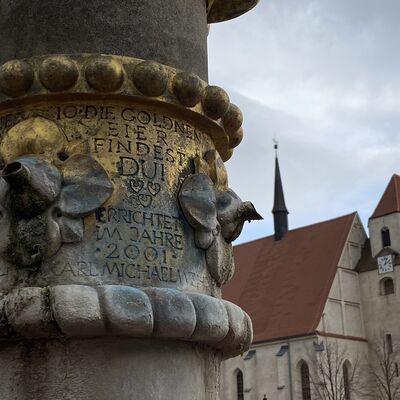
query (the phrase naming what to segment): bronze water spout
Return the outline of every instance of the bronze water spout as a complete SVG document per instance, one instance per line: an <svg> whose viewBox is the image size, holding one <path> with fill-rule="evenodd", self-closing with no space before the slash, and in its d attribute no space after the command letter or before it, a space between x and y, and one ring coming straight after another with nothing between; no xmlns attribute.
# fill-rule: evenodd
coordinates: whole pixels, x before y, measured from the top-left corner
<svg viewBox="0 0 400 400"><path fill-rule="evenodd" d="M24 156L18 158L5 166L2 175L3 179L10 185L10 202L13 213L17 216L25 218L34 216L40 214L52 204L60 194L62 178L61 174L58 169L43 158L35 156Z"/></svg>
<svg viewBox="0 0 400 400"><path fill-rule="evenodd" d="M102 166L89 156L81 154L75 154L65 161L60 169L41 156L29 155L19 157L7 164L4 169L0 178L1 199L4 217L7 224L7 232L4 232L3 244L0 248L6 254L8 259L20 266L25 267L39 265L44 259L52 257L59 250L63 243L75 243L81 241L83 236L83 226L82 217L88 215L107 200L113 191L113 186Z"/></svg>

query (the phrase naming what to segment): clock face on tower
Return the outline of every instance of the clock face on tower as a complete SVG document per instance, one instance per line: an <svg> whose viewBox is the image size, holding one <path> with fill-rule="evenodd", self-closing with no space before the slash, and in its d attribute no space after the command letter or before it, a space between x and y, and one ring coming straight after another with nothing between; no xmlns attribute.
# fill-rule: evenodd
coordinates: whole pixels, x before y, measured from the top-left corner
<svg viewBox="0 0 400 400"><path fill-rule="evenodd" d="M393 270L393 259L392 255L384 255L386 256L381 256L377 258L378 267L378 271L380 274L390 272L394 271Z"/></svg>

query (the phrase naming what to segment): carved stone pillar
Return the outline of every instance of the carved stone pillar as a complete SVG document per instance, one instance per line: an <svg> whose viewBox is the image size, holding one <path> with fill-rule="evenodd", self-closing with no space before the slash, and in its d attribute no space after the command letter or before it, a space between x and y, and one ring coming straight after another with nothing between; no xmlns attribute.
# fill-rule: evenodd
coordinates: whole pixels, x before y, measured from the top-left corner
<svg viewBox="0 0 400 400"><path fill-rule="evenodd" d="M233 274L232 241L240 234L244 221L260 218L250 202L242 202L228 186L224 161L229 159L242 137L242 115L223 89L206 84L206 24L232 18L255 6L257 0L184 0L98 0L84 1L18 0L0 4L0 29L3 64L0 68L0 399L14 400L95 400L218 399L220 360L247 350L252 338L251 320L239 307L220 299L220 288Z"/></svg>

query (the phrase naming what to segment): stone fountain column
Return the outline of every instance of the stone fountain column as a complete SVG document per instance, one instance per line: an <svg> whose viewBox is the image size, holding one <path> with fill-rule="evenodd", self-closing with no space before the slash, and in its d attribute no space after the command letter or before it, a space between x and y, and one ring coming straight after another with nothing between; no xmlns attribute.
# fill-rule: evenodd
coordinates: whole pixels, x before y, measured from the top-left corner
<svg viewBox="0 0 400 400"><path fill-rule="evenodd" d="M7 400L218 400L219 370L222 358L238 355L248 348L252 339L251 319L238 307L221 299L221 287L233 275L232 241L240 234L244 221L260 218L250 202L242 202L229 187L224 163L242 139L242 114L222 88L207 85L206 25L236 17L255 6L256 0L71 0L17 0L0 3L1 68L0 79L0 398Z"/></svg>

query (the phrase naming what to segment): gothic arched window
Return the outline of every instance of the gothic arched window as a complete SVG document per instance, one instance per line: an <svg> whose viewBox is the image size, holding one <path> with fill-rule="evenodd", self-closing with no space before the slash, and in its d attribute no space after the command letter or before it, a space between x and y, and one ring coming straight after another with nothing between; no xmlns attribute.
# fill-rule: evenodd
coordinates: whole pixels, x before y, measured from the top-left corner
<svg viewBox="0 0 400 400"><path fill-rule="evenodd" d="M349 376L350 370L350 366L348 361L345 361L343 364L343 379L344 395L344 399L347 400L351 400L350 393L350 374Z"/></svg>
<svg viewBox="0 0 400 400"><path fill-rule="evenodd" d="M243 372L240 370L238 370L236 374L237 395L237 400L244 400L244 389L243 376Z"/></svg>
<svg viewBox="0 0 400 400"><path fill-rule="evenodd" d="M382 246L385 247L390 247L391 245L391 241L389 228L385 227L381 229Z"/></svg>
<svg viewBox="0 0 400 400"><path fill-rule="evenodd" d="M309 368L306 362L303 361L300 368L301 380L302 396L302 400L311 400L311 396L310 377Z"/></svg>

